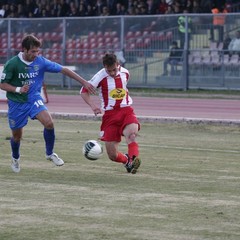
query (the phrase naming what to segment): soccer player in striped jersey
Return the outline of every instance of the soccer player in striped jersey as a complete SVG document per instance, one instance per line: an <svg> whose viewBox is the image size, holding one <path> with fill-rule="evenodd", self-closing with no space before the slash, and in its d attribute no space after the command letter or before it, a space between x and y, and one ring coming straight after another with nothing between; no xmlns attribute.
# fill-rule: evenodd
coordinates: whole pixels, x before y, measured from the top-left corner
<svg viewBox="0 0 240 240"><path fill-rule="evenodd" d="M84 79L76 73L65 67L55 62L50 61L39 54L41 45L41 41L32 35L26 35L22 41L22 51L17 55L12 58L5 64L1 78L0 85L0 89L7 91L8 107L8 117L9 125L12 131L12 136L10 142L12 153L12 160L11 167L14 172L20 172L20 144L23 133L23 128L28 122L28 118L37 119L44 127L43 136L45 141L46 153L46 159L51 161L58 166L62 166L65 162L53 151L55 140L55 135L53 119L47 109L41 96L41 90L43 83L45 72L59 73L59 72L77 81L85 87L89 92L95 93L94 87Z"/></svg>
<svg viewBox="0 0 240 240"><path fill-rule="evenodd" d="M116 55L112 54L106 54L103 58L103 68L95 74L89 82L95 87L99 89L99 95L101 102L101 108L95 105L88 90L83 86L80 91L80 93L85 102L90 106L95 115L103 113L100 135L100 139L105 142L106 151L110 160L121 163L123 163L128 172L134 174L136 173L141 163L139 156L139 146L136 140L140 126L139 122L131 106L133 101L129 94L127 87L127 84L129 80L129 71L119 65ZM128 147L127 154L121 153L118 148L122 136L124 136Z"/></svg>

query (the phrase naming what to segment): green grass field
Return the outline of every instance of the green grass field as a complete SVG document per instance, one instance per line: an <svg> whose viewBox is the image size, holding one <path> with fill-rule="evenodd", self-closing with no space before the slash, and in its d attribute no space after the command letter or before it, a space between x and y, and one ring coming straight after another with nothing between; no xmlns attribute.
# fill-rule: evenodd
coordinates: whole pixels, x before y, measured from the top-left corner
<svg viewBox="0 0 240 240"><path fill-rule="evenodd" d="M24 131L24 135L21 145L21 171L18 175L10 170L10 151L9 140L10 134L6 118L0 118L0 125L0 240L7 240L110 240L202 240L206 239L215 240L240 240L240 151L239 147L240 139L240 130L238 126L195 125L181 124L157 124L143 123L139 138L142 163L141 167L136 175L128 174L122 165L109 161L105 152L103 158L96 161L87 160L82 155L82 144L89 139L97 139L100 121L55 120L56 136L55 152L66 161L64 167L56 167L45 159L44 144L42 134L42 126L36 121L30 121ZM121 151L126 152L126 146L124 142L120 146Z"/></svg>

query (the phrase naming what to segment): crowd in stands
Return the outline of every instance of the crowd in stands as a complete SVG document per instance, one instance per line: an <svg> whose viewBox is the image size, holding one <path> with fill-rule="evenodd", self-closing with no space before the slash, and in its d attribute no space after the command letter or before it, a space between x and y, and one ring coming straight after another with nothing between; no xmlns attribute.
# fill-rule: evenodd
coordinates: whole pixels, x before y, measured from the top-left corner
<svg viewBox="0 0 240 240"><path fill-rule="evenodd" d="M124 15L143 15L166 14L177 14L182 13L184 9L187 9L189 13L211 13L211 9L214 7L221 8L227 4L232 5L239 2L238 0L1 0L0 5L0 17L5 18L21 18L19 17L27 18L58 17L72 17L95 16Z"/></svg>

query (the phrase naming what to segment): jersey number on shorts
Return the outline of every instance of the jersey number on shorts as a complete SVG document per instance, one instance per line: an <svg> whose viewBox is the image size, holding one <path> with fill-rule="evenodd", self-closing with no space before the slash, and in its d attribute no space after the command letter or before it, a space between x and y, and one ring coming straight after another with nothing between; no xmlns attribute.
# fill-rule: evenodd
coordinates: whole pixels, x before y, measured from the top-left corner
<svg viewBox="0 0 240 240"><path fill-rule="evenodd" d="M42 100L37 100L39 101L35 101L34 104L34 106L35 104L38 109L39 106L43 106L44 104Z"/></svg>

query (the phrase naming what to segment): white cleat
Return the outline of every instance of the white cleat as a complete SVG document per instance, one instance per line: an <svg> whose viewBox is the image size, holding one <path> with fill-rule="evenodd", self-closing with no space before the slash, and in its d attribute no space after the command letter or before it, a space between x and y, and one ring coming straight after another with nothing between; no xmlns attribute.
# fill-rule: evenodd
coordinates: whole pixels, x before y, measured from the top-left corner
<svg viewBox="0 0 240 240"><path fill-rule="evenodd" d="M20 172L20 165L19 161L20 163L20 158L16 159L12 157L12 160L11 167L13 171L13 172L18 173Z"/></svg>
<svg viewBox="0 0 240 240"><path fill-rule="evenodd" d="M52 153L51 155L48 155L47 154L46 159L53 162L56 166L60 166L64 165L64 161L60 158L58 156L56 153Z"/></svg>

